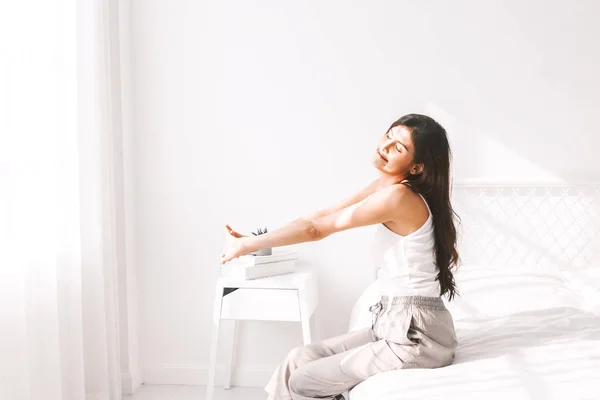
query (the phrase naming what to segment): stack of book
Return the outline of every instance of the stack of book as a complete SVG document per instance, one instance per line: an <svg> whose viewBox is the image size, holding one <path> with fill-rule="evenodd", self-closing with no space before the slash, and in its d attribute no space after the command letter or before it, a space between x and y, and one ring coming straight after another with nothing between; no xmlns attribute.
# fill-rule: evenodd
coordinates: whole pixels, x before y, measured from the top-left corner
<svg viewBox="0 0 600 400"><path fill-rule="evenodd" d="M247 255L239 257L228 262L221 266L221 275L224 276L237 279L247 280L285 274L295 272L295 262L298 257L298 253L290 251L276 253L266 256L257 256Z"/></svg>

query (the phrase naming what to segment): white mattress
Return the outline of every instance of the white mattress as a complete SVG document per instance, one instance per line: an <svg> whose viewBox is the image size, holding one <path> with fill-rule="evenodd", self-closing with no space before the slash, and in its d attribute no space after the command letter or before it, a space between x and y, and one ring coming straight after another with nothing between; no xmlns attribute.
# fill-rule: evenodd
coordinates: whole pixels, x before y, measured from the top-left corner
<svg viewBox="0 0 600 400"><path fill-rule="evenodd" d="M463 400L468 399L600 399L600 317L587 309L579 290L575 290L557 274L516 271L485 271L471 269L457 275L462 297L447 305L454 317L459 344L453 366L436 369L412 369L381 373L356 386L350 393L350 400L419 399ZM355 320L351 323L357 328L362 324Z"/></svg>

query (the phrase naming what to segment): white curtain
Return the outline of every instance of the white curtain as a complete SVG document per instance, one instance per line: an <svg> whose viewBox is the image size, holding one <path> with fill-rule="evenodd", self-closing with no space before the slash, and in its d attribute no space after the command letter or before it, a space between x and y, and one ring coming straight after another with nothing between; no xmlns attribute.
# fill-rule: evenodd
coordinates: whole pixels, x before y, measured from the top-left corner
<svg viewBox="0 0 600 400"><path fill-rule="evenodd" d="M121 384L118 275L121 244L119 213L121 190L121 104L118 38L118 2L98 0L4 1L0 7L0 327L0 400L112 400L121 398Z"/></svg>

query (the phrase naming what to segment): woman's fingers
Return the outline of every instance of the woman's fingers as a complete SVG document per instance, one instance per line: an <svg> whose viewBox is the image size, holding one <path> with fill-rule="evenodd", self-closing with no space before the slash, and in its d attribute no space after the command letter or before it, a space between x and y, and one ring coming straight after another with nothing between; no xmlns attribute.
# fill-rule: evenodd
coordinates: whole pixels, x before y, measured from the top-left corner
<svg viewBox="0 0 600 400"><path fill-rule="evenodd" d="M227 250L221 254L221 264L232 260L232 259L240 257L241 255L248 254L248 252L243 252L246 251L242 249L242 242L246 236L239 233L234 230L226 223L225 227L229 235L234 236L235 240L231 239L227 239Z"/></svg>
<svg viewBox="0 0 600 400"><path fill-rule="evenodd" d="M221 257L221 263L222 265L226 263L227 262L231 261L233 259L238 257L232 254L228 255L223 254Z"/></svg>
<svg viewBox="0 0 600 400"><path fill-rule="evenodd" d="M221 256L220 264L222 265L231 260L229 259L231 258L226 257L224 253Z"/></svg>
<svg viewBox="0 0 600 400"><path fill-rule="evenodd" d="M233 236L237 238L240 238L244 236L244 235L241 234L234 230L228 225L226 225L226 228L229 233Z"/></svg>

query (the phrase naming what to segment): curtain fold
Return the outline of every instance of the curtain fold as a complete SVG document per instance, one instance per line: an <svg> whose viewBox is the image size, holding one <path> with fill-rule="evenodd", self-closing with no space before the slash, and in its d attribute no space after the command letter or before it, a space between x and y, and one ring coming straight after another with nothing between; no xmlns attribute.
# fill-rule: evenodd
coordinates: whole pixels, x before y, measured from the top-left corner
<svg viewBox="0 0 600 400"><path fill-rule="evenodd" d="M120 91L115 89L122 78L118 66L118 2L97 0L48 2L39 0L31 2L7 2L0 7L1 42L0 89L0 399L25 400L112 400L121 398L118 257L118 222L119 189L115 182L122 180L122 169L117 166L122 137L119 124Z"/></svg>

